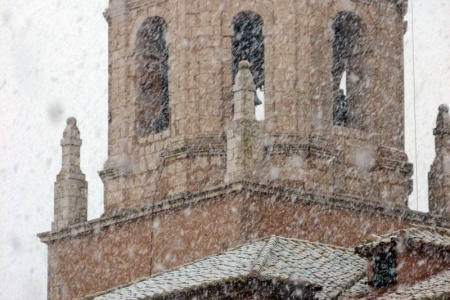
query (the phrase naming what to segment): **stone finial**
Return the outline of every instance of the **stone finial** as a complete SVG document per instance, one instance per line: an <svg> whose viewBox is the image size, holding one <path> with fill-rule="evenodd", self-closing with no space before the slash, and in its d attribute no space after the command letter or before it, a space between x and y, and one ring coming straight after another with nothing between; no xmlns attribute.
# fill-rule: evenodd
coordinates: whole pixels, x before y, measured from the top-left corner
<svg viewBox="0 0 450 300"><path fill-rule="evenodd" d="M249 69L250 67L249 61L247 60L243 60L241 61L240 61L238 65L239 67L239 69Z"/></svg>
<svg viewBox="0 0 450 300"><path fill-rule="evenodd" d="M450 134L450 124L449 107L445 104L441 104L439 107L439 111L436 122L436 127L433 132L434 135L445 134Z"/></svg>
<svg viewBox="0 0 450 300"><path fill-rule="evenodd" d="M444 215L450 218L450 121L449 108L446 104L439 105L439 110L436 122L436 127L433 131L435 138L435 149L436 155L432 165L428 174L429 188L429 208L431 213L438 215Z"/></svg>
<svg viewBox="0 0 450 300"><path fill-rule="evenodd" d="M63 138L61 139L62 153L62 167L55 183L54 208L54 221L52 225L52 230L56 231L87 220L87 183L85 179L85 175L81 172L80 163L80 150L82 143L80 136L80 132L77 126L77 122L75 118L71 117L67 119L67 125L63 133Z"/></svg>
<svg viewBox="0 0 450 300"><path fill-rule="evenodd" d="M440 113L441 111L443 112L447 112L447 113L449 112L449 108L448 105L444 104L441 104L438 109L439 109Z"/></svg>
<svg viewBox="0 0 450 300"><path fill-rule="evenodd" d="M63 133L63 137L61 140L62 152L62 168L59 176L72 176L76 175L81 174L80 163L80 149L82 144L82 140L80 138L80 132L77 126L77 121L74 117L70 117L66 120L67 125Z"/></svg>
<svg viewBox="0 0 450 300"><path fill-rule="evenodd" d="M63 133L63 138L66 139L80 139L80 133L78 128L76 124L77 124L77 122L76 118L72 117L69 117L66 121L67 126L66 127Z"/></svg>
<svg viewBox="0 0 450 300"><path fill-rule="evenodd" d="M234 115L233 120L248 119L252 120L255 119L254 102L254 96L256 92L256 87L254 83L253 77L249 69L250 65L247 60L244 60L239 63L239 70L235 78L235 83L233 87L234 97Z"/></svg>
<svg viewBox="0 0 450 300"><path fill-rule="evenodd" d="M450 155L450 122L449 107L443 103L439 107L438 115L436 121L436 128L432 131L435 136L435 141L436 159L441 160ZM450 168L449 171L450 173Z"/></svg>
<svg viewBox="0 0 450 300"><path fill-rule="evenodd" d="M248 61L244 60L239 62L239 70L235 78L235 83L233 87L233 91L236 92L241 90L245 90L254 92L256 91L256 87L254 83L253 77L250 70L250 65Z"/></svg>

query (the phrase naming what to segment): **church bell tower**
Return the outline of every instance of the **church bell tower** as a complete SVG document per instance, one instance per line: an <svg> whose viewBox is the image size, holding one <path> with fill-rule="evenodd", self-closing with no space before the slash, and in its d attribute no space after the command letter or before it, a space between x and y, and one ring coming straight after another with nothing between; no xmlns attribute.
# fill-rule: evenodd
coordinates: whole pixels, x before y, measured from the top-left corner
<svg viewBox="0 0 450 300"><path fill-rule="evenodd" d="M55 221L51 231L38 234L49 250L49 299L72 299L91 295L159 273L257 239L274 235L348 247L356 247L369 233L382 234L402 228L426 217L408 210L407 198L411 191L412 167L404 151L403 38L407 0L335 0L331 1L249 0L111 0L104 15L109 25L109 77L108 158L99 174L104 184L104 214L98 219L86 220L87 184L79 167L81 141L75 118L70 118L62 140L64 164L55 186Z"/></svg>
<svg viewBox="0 0 450 300"><path fill-rule="evenodd" d="M389 206L406 208L412 170L404 150L403 44L405 1L358 1L342 0L325 3L313 1L199 1L138 1L112 0L105 15L109 24L109 114L108 160L100 174L105 185L105 214L157 203L169 197L201 192L242 180L273 186L286 187L309 193ZM234 83L239 63L247 59L254 84L255 104L264 110L264 117L252 123L253 164L245 166L245 178L229 177L237 166L229 163L235 151L240 151L227 133L236 111ZM238 136L235 141L246 138Z"/></svg>

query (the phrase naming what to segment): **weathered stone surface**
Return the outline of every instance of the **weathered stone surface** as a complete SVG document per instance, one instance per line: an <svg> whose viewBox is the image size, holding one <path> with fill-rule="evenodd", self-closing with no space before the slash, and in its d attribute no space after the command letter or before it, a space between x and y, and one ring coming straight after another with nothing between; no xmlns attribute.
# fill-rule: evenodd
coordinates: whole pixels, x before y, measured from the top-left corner
<svg viewBox="0 0 450 300"><path fill-rule="evenodd" d="M262 162L250 172L258 175L258 181L273 182L269 170L278 169L277 181L290 181L300 187L307 185L326 194L343 193L349 197L403 207L410 190L409 179L410 173L391 165L377 163L377 170L366 169L367 161L375 161L377 150L380 146L404 153L404 135L402 50L403 22L396 11L405 1L355 1L351 6L347 0L333 1L329 3L255 0L233 1L208 1L207 5L196 1L183 3L175 0L162 1L125 1L113 2L106 14L110 27L110 74L110 95L109 158L102 175L105 185L105 209L107 213L161 200L168 195L202 190L203 181L185 183L195 176L191 171L202 172L206 178L214 178L209 184L216 187L230 182L230 175L238 165L230 163L231 172L226 172L226 162L234 152L224 149L226 155L203 152L212 159L223 159L220 168L210 168L192 155L178 156L183 161L185 176L165 170L168 165L163 153L173 151L173 141L184 140L185 149L193 147L200 135L225 136L233 119L240 118L241 112L252 114L252 105L241 109L239 100L233 105L232 66L233 20L238 13L249 10L259 15L263 20L265 85L265 120L252 127L258 132L259 145L253 144L254 151L262 154L254 159ZM166 21L168 28L167 40L169 51L169 129L140 138L135 129L136 119L135 111L137 67L135 49L138 31L146 19L157 15ZM332 74L333 20L340 12L349 10L359 16L367 28L367 56L364 62L364 78L370 82L361 101L364 105L349 107L350 113L362 108L365 112L359 116L364 128L357 129L332 125L333 80ZM298 137L297 143L309 140L309 136L319 136L330 145L326 151L336 152L333 162L319 154L315 160L306 159L301 170L291 167L292 155L278 153L276 157L264 157L264 149L291 142L277 138L293 134ZM141 186L136 186L136 177L158 178L161 184L152 183L153 198L131 190L147 189L148 184L143 181ZM386 201L386 193L397 193L396 201ZM385 180L396 176L402 177L401 184ZM131 192L118 195L116 185ZM117 177L129 178L121 183ZM389 82L385 80L386 74L391 74ZM318 173L318 164L324 169ZM247 94L234 92L234 96ZM229 142L235 145L236 139ZM401 164L408 160L404 157Z"/></svg>
<svg viewBox="0 0 450 300"><path fill-rule="evenodd" d="M380 234L417 222L447 222L439 216L432 219L425 215L408 211L405 200L411 191L410 178L413 170L404 152L403 61L403 15L405 1L365 0L308 1L272 0L209 1L193 0L112 0L105 14L109 27L109 112L108 159L100 175L104 183L104 216L88 223L85 214L87 185L79 168L79 146L75 126L68 130L75 136L63 144L63 168L55 186L55 225L50 233L40 235L49 245L49 290L51 299L68 299L94 293L211 255L253 239L274 234L345 246L355 246L369 232ZM164 130L141 137L136 131L138 88L152 89L152 85L139 86L140 63L136 51L138 32L147 19L156 15L167 23L169 124ZM364 59L356 73L365 80L348 76L349 80L367 83L348 104L353 126L333 125L334 78L333 65L334 20L343 10L357 15L364 24ZM263 19L265 121L256 121L254 113L254 84L248 63L241 63L241 70L233 81L233 41L235 16L244 11L252 11Z"/></svg>
<svg viewBox="0 0 450 300"><path fill-rule="evenodd" d="M311 194L305 194L287 189L280 189L247 183L237 183L222 189L206 191L190 195L174 197L161 203L133 210L70 226L69 229L41 234L41 240L49 244L49 285L57 291L63 287L66 292L64 299L71 299L104 291L122 284L129 283L226 250L256 239L274 235L346 247L354 247L360 244L370 232L379 235L407 227L411 224L432 224L439 223L449 228L450 223L445 223L445 219L433 219L423 213L392 209L336 198L326 198ZM76 273L72 270L84 270Z"/></svg>
<svg viewBox="0 0 450 300"><path fill-rule="evenodd" d="M80 149L82 142L79 130L76 124L76 119L72 117L67 119L67 125L64 131L61 142L62 150L62 167L60 172L57 176L57 180L54 187L54 221L52 224L52 231L57 231L66 228L71 225L77 224L87 220L87 183L85 179L85 175L81 172L80 165Z"/></svg>
<svg viewBox="0 0 450 300"><path fill-rule="evenodd" d="M440 215L450 216L450 119L448 106L443 104L439 106L439 111L436 123L436 127L433 131L435 138L435 147L436 155L432 165L428 174L429 190L429 208L432 213Z"/></svg>

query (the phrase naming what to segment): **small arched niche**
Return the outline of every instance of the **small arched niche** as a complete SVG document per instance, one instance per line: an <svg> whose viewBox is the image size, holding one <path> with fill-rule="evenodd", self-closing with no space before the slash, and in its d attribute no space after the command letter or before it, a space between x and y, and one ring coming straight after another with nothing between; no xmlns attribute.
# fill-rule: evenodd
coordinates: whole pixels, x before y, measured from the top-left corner
<svg viewBox="0 0 450 300"><path fill-rule="evenodd" d="M137 33L136 46L136 87L135 85L136 93L136 131L139 136L144 137L150 134L158 133L168 128L169 124L169 113L168 106L169 102L168 85L168 48L166 40L167 28L167 24L161 17L151 17L144 21Z"/></svg>
<svg viewBox="0 0 450 300"><path fill-rule="evenodd" d="M334 32L332 72L333 80L333 125L355 128L361 130L365 129L366 119L365 108L369 99L365 99L365 65L367 57L367 27L359 16L352 12L340 12L334 20L332 27Z"/></svg>
<svg viewBox="0 0 450 300"><path fill-rule="evenodd" d="M265 76L264 67L264 44L263 27L264 23L262 17L258 14L252 11L241 11L233 19L233 27L234 31L232 43L232 55L233 59L232 63L233 79L233 85L234 83L235 77L239 69L239 62L243 60L248 60L250 64L250 70L253 76L257 91L255 94L254 102L257 107L256 112L256 116L257 120L264 120L264 105L263 107L264 97Z"/></svg>

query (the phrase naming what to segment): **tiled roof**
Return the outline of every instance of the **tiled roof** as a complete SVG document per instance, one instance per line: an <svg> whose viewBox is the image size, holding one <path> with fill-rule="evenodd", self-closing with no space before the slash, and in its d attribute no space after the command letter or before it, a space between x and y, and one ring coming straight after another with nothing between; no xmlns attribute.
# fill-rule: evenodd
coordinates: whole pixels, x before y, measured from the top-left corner
<svg viewBox="0 0 450 300"><path fill-rule="evenodd" d="M379 300L393 300L400 299L404 300L413 299L448 299L450 296L450 269L440 273L416 284L408 286L402 286L396 289L396 291L376 297ZM370 295L367 283L367 278L363 279L342 295L339 299L345 300L348 299L374 299L374 295Z"/></svg>
<svg viewBox="0 0 450 300"><path fill-rule="evenodd" d="M345 292L342 295L339 299L341 300L352 299L356 298L359 299L363 296L360 295L365 295L370 293L370 290L368 284L368 279L369 278L365 277L362 279L349 289Z"/></svg>
<svg viewBox="0 0 450 300"><path fill-rule="evenodd" d="M365 275L366 267L366 260L358 257L349 249L294 239L290 239L278 237L272 237L253 242L236 248L225 253L203 259L164 273L158 274L148 279L123 287L112 290L105 294L94 297L95 300L149 299L164 295L174 294L195 289L201 287L213 286L220 283L244 277L273 278L290 282L301 282L321 286L322 290L315 295L319 299L327 299L338 295L353 285Z"/></svg>
<svg viewBox="0 0 450 300"><path fill-rule="evenodd" d="M375 249L384 247L389 245L393 242L397 242L399 241L406 242L410 245L427 245L437 247L443 250L450 250L450 233L448 230L434 227L429 227L421 226L421 227L405 229L397 231L381 236L378 240L356 247L355 251L362 256L366 256L374 251Z"/></svg>

